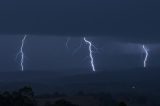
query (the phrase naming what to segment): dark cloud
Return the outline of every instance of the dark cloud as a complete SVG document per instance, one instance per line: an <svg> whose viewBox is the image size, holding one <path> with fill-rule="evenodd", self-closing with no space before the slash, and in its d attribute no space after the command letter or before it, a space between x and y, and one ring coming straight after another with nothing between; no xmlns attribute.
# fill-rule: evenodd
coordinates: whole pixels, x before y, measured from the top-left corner
<svg viewBox="0 0 160 106"><path fill-rule="evenodd" d="M83 33L94 36L108 36L117 37L118 39L122 39L127 41L146 42L160 42L160 13L159 15L160 7L160 0L66 0L23 0L4 0L0 2L0 34L6 34L15 35L20 34L49 35L56 35L60 36L64 35L68 36L82 36Z"/></svg>

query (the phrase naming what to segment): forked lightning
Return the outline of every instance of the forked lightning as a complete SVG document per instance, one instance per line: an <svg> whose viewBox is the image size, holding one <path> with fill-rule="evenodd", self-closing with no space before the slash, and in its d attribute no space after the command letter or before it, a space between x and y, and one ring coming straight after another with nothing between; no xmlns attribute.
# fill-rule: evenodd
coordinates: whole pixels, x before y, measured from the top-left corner
<svg viewBox="0 0 160 106"><path fill-rule="evenodd" d="M93 53L92 46L93 46L91 41L87 40L84 36L84 40L89 46L89 54L91 61L90 61L92 68L93 71L95 72L96 71L94 63Z"/></svg>
<svg viewBox="0 0 160 106"><path fill-rule="evenodd" d="M21 71L24 71L24 64L23 66L24 60L24 54L23 50L26 38L27 38L27 35L25 35L22 40L21 43L20 51L19 51L17 55L20 55L21 57L20 63L21 67Z"/></svg>
<svg viewBox="0 0 160 106"><path fill-rule="evenodd" d="M144 64L144 68L146 68L147 64L148 56L148 49L144 46L146 45L143 45L143 49L145 52L145 56L143 64Z"/></svg>

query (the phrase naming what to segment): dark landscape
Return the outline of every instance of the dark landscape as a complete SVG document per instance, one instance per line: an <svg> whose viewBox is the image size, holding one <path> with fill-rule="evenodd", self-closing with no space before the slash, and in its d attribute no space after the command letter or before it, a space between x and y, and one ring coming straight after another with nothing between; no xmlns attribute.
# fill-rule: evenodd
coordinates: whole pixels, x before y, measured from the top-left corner
<svg viewBox="0 0 160 106"><path fill-rule="evenodd" d="M160 0L0 0L0 106L160 106L160 13Z"/></svg>
<svg viewBox="0 0 160 106"><path fill-rule="evenodd" d="M155 69L150 68L146 69L140 68L134 68L136 69L124 70L101 71L93 73L86 72L82 73L73 73L73 75L61 74L57 72L47 71L33 72L35 71L17 72L10 72L13 74L8 74L8 72L0 72L0 84L1 92L7 91L12 92L24 87L24 86L29 87L33 89L35 95L34 99L38 106L58 106L53 103L59 100L64 100L65 102L69 102L77 104L79 106L118 106L118 102L124 102L130 106L158 106L160 103L158 98L160 98L160 85L158 81L160 80L160 73L158 68L153 68ZM54 105L44 105L47 103L53 104ZM11 78L8 81L7 78ZM34 104L30 106L35 106ZM67 104L63 106L68 106ZM29 106L31 105L26 105ZM57 105L60 106L62 105ZM68 105L71 106L73 105Z"/></svg>

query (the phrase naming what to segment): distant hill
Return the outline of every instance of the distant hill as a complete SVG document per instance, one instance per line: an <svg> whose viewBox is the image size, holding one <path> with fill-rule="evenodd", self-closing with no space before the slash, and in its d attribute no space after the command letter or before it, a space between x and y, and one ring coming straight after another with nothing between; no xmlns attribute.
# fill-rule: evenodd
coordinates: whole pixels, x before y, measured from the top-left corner
<svg viewBox="0 0 160 106"><path fill-rule="evenodd" d="M150 68L146 69L140 68L136 68L134 69L123 70L103 71L91 72L83 70L82 73L77 73L73 71L67 73L62 71L58 72L57 70L56 72L50 71L35 71L15 72L0 72L0 86L1 90L13 90L25 85L31 85L36 93L48 93L57 91L71 93L80 91L93 92L130 92L134 90L134 91L147 93L151 93L156 95L160 94L160 82L159 84L160 78L160 69L158 68Z"/></svg>

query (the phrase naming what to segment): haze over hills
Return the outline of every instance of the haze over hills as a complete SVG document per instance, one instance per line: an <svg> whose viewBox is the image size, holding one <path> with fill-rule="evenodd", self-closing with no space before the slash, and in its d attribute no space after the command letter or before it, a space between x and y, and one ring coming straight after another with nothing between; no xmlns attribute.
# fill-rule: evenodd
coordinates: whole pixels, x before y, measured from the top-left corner
<svg viewBox="0 0 160 106"><path fill-rule="evenodd" d="M155 93L155 96L156 95L160 94L160 85L158 81L160 80L160 73L159 68L150 68L146 69L141 68L137 68L133 69L123 70L103 71L99 71L95 72L84 71L81 73L76 73L76 71L72 71L72 75L71 72L69 74L61 71L60 72L56 71L57 72L51 71L42 71L38 72L34 71L14 72L0 72L0 86L1 90L13 90L19 88L23 86L28 85L32 86L35 92L39 94L40 93L50 93L58 91L58 92L62 92L71 93L80 91L89 92L114 92L112 93L119 92L129 92L135 90L142 93L148 93L146 92Z"/></svg>

